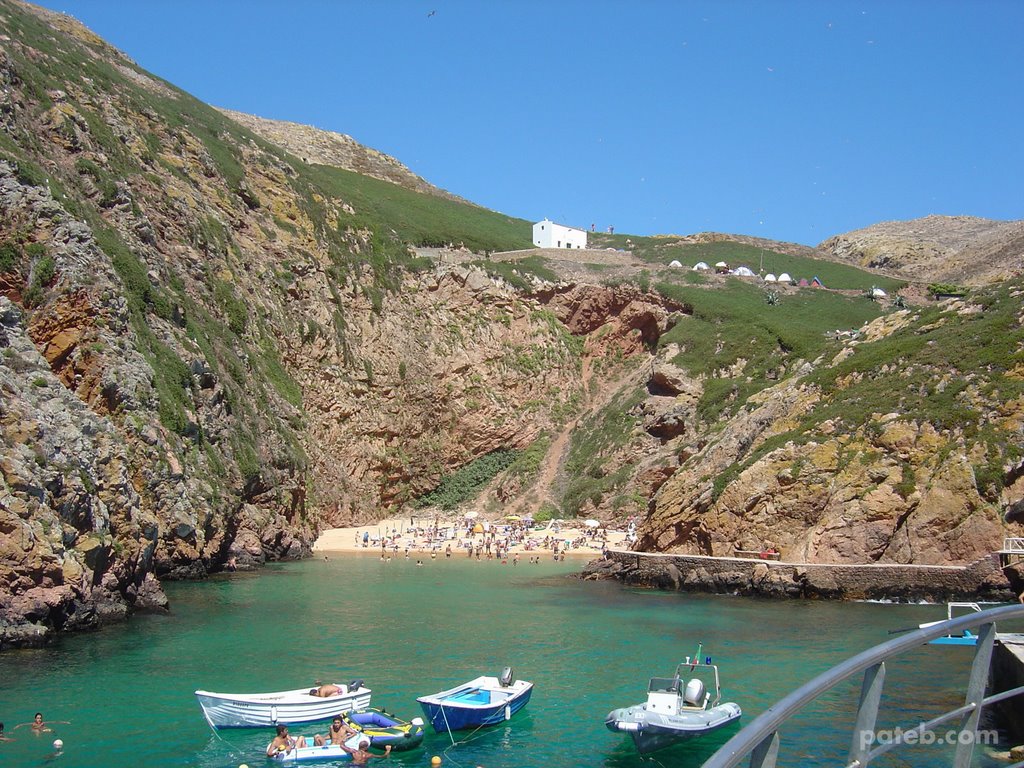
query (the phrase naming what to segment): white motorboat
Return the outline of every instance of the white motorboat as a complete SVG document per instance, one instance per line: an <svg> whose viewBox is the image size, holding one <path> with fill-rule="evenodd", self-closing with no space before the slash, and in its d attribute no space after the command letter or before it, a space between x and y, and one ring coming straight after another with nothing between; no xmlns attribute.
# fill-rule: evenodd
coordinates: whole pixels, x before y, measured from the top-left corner
<svg viewBox="0 0 1024 768"><path fill-rule="evenodd" d="M630 734L639 752L646 753L663 748L675 743L702 736L738 720L742 713L739 706L732 702L720 703L721 693L717 666L712 664L710 657L701 663L700 647L696 656L679 663L672 678L651 678L646 702L614 710L606 716L606 727L613 732L624 732ZM700 674L714 683L713 698ZM684 684L683 675L697 674Z"/></svg>
<svg viewBox="0 0 1024 768"><path fill-rule="evenodd" d="M311 694L311 688L265 693L219 693L197 690L195 694L207 722L214 728L253 727L300 724L328 720L336 715L368 707L371 699L371 690L365 687L362 680L354 680L348 684L338 684L339 692L331 696L323 697Z"/></svg>

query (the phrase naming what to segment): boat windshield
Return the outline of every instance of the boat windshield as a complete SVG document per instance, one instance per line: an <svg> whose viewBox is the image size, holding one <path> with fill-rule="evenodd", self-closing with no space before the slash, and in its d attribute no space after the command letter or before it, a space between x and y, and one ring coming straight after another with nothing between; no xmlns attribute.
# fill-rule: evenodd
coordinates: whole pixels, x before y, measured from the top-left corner
<svg viewBox="0 0 1024 768"><path fill-rule="evenodd" d="M684 683L678 678L651 678L648 689L648 693L679 693Z"/></svg>

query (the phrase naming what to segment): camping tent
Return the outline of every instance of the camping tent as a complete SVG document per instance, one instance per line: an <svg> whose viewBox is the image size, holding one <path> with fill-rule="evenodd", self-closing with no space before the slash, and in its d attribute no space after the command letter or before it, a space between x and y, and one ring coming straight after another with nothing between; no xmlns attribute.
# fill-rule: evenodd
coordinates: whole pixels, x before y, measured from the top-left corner
<svg viewBox="0 0 1024 768"><path fill-rule="evenodd" d="M695 271L703 271L709 269L709 265L706 262L700 261L694 265L692 269Z"/></svg>
<svg viewBox="0 0 1024 768"><path fill-rule="evenodd" d="M883 298L887 296L887 293L883 290L874 286L871 291L871 298Z"/></svg>
<svg viewBox="0 0 1024 768"><path fill-rule="evenodd" d="M669 265L670 267L675 268L679 268L683 265L677 260L672 260Z"/></svg>
<svg viewBox="0 0 1024 768"><path fill-rule="evenodd" d="M790 275L784 272L778 276L777 282L781 283L792 283L793 281Z"/></svg>
<svg viewBox="0 0 1024 768"><path fill-rule="evenodd" d="M773 283L778 281L775 275L769 272L764 278L764 282L769 283Z"/></svg>
<svg viewBox="0 0 1024 768"><path fill-rule="evenodd" d="M749 267L741 266L735 270L734 274L738 276L750 277L754 277L754 273Z"/></svg>

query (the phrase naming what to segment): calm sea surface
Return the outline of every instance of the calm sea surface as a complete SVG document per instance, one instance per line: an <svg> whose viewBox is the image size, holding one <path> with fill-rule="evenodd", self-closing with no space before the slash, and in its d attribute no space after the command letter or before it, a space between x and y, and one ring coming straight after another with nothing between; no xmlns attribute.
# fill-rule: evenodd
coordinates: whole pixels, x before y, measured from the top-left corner
<svg viewBox="0 0 1024 768"><path fill-rule="evenodd" d="M457 734L455 746L447 734L429 733L422 749L393 754L389 764L426 767L437 754L447 768L698 766L736 730L640 758L626 735L607 732L602 721L611 709L643 701L648 677L666 676L701 643L721 669L724 697L741 705L746 723L780 697L841 660L889 638L887 631L943 617L942 607L814 602L788 602L630 590L614 583L584 582L568 577L583 561L510 565L466 559L382 562L372 556L338 555L195 583L166 585L173 609L168 616L143 616L94 634L67 638L54 648L0 654L0 717L14 742L0 744L0 766L117 766L230 768L274 765L262 755L271 730L210 731L194 699L193 690L256 692L362 678L373 691L372 703L407 719L421 714L414 698L511 665L517 677L536 683L532 700L508 725ZM890 665L880 727L918 722L956 704L970 655L962 649L931 647ZM783 765L836 766L845 755L859 680L819 703L783 732ZM949 764L950 752L919 746L880 766L929 766ZM38 709L49 720L71 721L40 737L14 724L28 721ZM50 742L58 736L65 742L64 754L55 757ZM829 725L841 719L846 728L834 736ZM982 755L977 766L999 765ZM310 736L318 727L292 728Z"/></svg>

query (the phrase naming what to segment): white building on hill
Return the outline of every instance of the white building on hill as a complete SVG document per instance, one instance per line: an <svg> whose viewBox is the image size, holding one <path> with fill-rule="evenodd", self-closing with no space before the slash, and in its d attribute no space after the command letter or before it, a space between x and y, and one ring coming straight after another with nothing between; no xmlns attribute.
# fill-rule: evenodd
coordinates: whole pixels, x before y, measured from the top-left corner
<svg viewBox="0 0 1024 768"><path fill-rule="evenodd" d="M541 248L564 248L585 249L587 245L587 235L586 231L558 224L546 219L533 225L533 245Z"/></svg>

